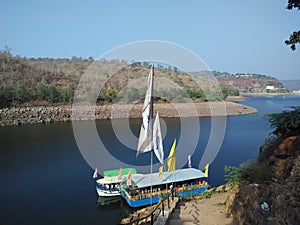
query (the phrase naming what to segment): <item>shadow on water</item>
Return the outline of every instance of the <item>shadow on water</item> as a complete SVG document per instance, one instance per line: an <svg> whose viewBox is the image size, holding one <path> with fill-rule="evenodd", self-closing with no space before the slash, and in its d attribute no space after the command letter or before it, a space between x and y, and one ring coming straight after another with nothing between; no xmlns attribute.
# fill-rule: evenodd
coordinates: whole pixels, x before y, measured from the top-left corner
<svg viewBox="0 0 300 225"><path fill-rule="evenodd" d="M97 205L98 211L97 215L98 215L95 219L96 224L118 224L121 222L122 218L128 217L134 210L128 206L128 205L125 201L121 196L118 197L113 199L109 202L105 201L99 197L97 201Z"/></svg>

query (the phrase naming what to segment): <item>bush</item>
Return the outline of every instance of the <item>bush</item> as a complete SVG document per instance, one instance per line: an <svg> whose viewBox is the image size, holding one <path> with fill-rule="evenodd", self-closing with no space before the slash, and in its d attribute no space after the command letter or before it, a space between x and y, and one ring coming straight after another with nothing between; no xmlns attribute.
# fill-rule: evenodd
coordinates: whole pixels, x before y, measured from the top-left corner
<svg viewBox="0 0 300 225"><path fill-rule="evenodd" d="M248 160L242 163L241 163L239 167L229 166L225 166L224 169L225 175L225 179L230 186L237 186L243 184L252 182L253 174L254 174L255 166L256 163L252 160Z"/></svg>
<svg viewBox="0 0 300 225"><path fill-rule="evenodd" d="M266 118L270 121L271 125L271 127L276 129L273 132L274 135L284 138L289 136L299 134L300 132L300 107L298 106L291 106L290 108L294 110L288 111L284 111L280 113L270 113L266 114Z"/></svg>
<svg viewBox="0 0 300 225"><path fill-rule="evenodd" d="M113 102L115 99L118 93L117 92L115 89L108 87L110 88L107 88L104 94L104 97L105 101L109 102Z"/></svg>

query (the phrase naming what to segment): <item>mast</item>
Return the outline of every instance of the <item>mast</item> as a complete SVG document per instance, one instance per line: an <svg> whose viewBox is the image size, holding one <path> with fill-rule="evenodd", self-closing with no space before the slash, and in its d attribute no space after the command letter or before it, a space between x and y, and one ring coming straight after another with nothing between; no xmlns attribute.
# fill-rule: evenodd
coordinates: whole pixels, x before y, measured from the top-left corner
<svg viewBox="0 0 300 225"><path fill-rule="evenodd" d="M151 131L153 131L153 120L152 122L153 117L154 109L153 111L154 103L153 99L153 94L154 78L154 66L153 64L151 65L152 79L151 93L150 108L149 119L151 122ZM151 135L152 139L154 138Z"/></svg>
<svg viewBox="0 0 300 225"><path fill-rule="evenodd" d="M153 161L153 152L154 148L153 141L153 133L154 135L153 129L154 125L153 116L154 111L153 108L154 103L153 98L154 100L153 95L154 66L152 63L150 72L148 78L148 86L145 97L142 114L143 121L141 126L138 144L137 153L137 157L139 153L144 153L150 151L151 151L150 172L150 180L151 204L152 206L152 183Z"/></svg>
<svg viewBox="0 0 300 225"><path fill-rule="evenodd" d="M151 130L151 143L153 143L153 117L154 109L153 111L154 103L153 93L154 79L154 66L152 63L151 67L152 77L152 84L151 88L152 88L151 92L150 109L149 117ZM150 204L152 207L152 182L153 164L153 151L151 151L150 162L150 181Z"/></svg>

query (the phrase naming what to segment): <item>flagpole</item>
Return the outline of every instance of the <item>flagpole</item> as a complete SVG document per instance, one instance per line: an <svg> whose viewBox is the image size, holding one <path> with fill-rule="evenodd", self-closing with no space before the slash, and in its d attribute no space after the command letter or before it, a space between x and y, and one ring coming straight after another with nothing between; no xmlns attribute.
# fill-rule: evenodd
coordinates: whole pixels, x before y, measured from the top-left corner
<svg viewBox="0 0 300 225"><path fill-rule="evenodd" d="M154 66L153 63L151 67L152 77L152 85L150 105L150 111L149 118L150 116L151 134L151 143L153 143L153 110L154 105L153 102L153 95L154 77ZM151 164L150 171L150 202L151 207L152 205L152 181L153 163L153 152L151 149L150 164Z"/></svg>
<svg viewBox="0 0 300 225"><path fill-rule="evenodd" d="M151 174L150 177L150 204L152 207L152 175L153 167L152 169L153 159L153 153L151 150L151 161L150 174Z"/></svg>

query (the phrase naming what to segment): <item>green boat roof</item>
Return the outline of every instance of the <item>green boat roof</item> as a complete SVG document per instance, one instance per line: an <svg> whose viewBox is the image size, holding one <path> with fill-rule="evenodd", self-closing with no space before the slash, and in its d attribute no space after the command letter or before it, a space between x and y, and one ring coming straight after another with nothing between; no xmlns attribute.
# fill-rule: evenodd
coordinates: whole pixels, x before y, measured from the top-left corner
<svg viewBox="0 0 300 225"><path fill-rule="evenodd" d="M104 176L109 177L111 177L118 176L119 170L119 169L115 170L104 171ZM132 174L136 174L136 169L132 168L122 168L122 175L126 175L128 174L130 170L132 170Z"/></svg>

